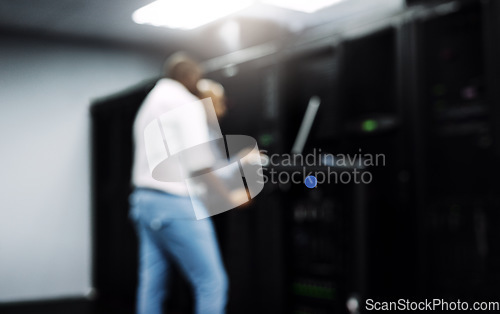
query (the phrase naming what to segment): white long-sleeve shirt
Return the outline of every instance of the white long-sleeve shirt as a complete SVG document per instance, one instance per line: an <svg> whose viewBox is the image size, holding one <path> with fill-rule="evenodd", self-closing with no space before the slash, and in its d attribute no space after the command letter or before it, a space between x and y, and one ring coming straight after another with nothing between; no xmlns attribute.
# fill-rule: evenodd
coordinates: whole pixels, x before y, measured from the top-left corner
<svg viewBox="0 0 500 314"><path fill-rule="evenodd" d="M189 195L185 181L171 182L159 182L152 177L151 156L149 162L146 150L146 144L144 132L147 126L156 119L161 121L163 136L167 143L170 157L181 151L186 147L191 147L214 139L209 133L205 111L202 105L190 105L201 101L192 94L180 83L171 79L161 79L145 99L136 117L133 130L135 146L134 161L132 175L132 184L137 187L151 188L177 195ZM189 162L190 171L211 167L214 161L214 157L207 154ZM165 149L160 141L158 148L160 150Z"/></svg>

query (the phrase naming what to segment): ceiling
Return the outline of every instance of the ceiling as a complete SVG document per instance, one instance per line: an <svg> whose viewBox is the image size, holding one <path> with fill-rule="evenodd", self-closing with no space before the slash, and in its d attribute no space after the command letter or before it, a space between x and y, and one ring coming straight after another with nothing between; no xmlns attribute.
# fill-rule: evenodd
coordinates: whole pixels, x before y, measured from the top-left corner
<svg viewBox="0 0 500 314"><path fill-rule="evenodd" d="M0 30L57 36L93 39L103 41L120 42L140 46L161 47L191 45L198 43L200 38L206 39L206 35L225 21L216 22L192 31L173 30L145 25L136 25L130 17L135 10L153 1L151 0L36 0L0 0ZM303 13L260 4L259 3L225 19L246 19L247 28L255 27L254 31L247 31L255 37L261 36L263 42L284 34L297 33L305 29L337 21L368 18L377 12L387 12L400 10L402 6L402 0L348 0L311 14ZM208 49L206 57L227 52L222 49ZM204 40L205 45L211 42ZM250 44L255 44L255 39Z"/></svg>

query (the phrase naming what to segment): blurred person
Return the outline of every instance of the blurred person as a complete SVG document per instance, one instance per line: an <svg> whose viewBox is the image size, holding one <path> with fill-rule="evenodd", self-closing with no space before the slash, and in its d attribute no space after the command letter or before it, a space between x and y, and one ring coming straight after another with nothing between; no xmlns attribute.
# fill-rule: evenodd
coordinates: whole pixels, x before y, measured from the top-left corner
<svg viewBox="0 0 500 314"><path fill-rule="evenodd" d="M198 85L202 72L197 63L185 55L176 54L166 61L165 72L171 77L160 79L144 101L137 115L134 126L135 154L132 178L132 182L135 188L131 196L131 205L130 216L135 225L139 240L139 284L137 294L137 314L159 314L163 312L163 305L168 293L168 278L172 262L177 264L193 287L196 313L224 313L227 297L228 282L211 219L194 220L193 215L193 206L191 200L185 182L160 182L152 178L148 165L144 140L144 129L151 121L173 108L194 102L207 95L199 92ZM196 129L180 130L201 138L203 143L209 141L209 128L205 112L191 112L190 116L183 117L196 125ZM226 196L236 204L244 195L240 191ZM201 169L208 167L203 157L197 167ZM201 107L192 110L205 111ZM184 123L177 123L181 129Z"/></svg>

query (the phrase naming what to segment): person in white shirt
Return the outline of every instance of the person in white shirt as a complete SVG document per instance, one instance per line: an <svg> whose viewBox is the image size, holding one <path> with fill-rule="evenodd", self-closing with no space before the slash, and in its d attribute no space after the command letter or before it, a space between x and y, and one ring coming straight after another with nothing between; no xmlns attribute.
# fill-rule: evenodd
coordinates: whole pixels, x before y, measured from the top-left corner
<svg viewBox="0 0 500 314"><path fill-rule="evenodd" d="M195 220L192 201L184 181L172 182L163 182L153 179L145 146L144 132L149 124L166 112L199 101L200 94L197 88L197 83L201 77L201 71L198 65L188 57L181 55L173 55L166 64L166 71L171 78L161 78L144 101L137 115L134 125L135 154L132 175L132 183L135 188L131 196L131 205L130 216L135 225L139 239L139 283L137 295L137 314L163 314L163 305L168 293L168 276L172 263L176 263L193 286L196 313L224 313L227 298L228 280L221 258L215 232L210 218ZM170 150L195 143L202 143L211 141L205 111L199 106L190 106L186 114L175 116L175 119L164 124L177 136L166 141ZM213 160L209 153L189 164L189 171L196 171L209 168Z"/></svg>

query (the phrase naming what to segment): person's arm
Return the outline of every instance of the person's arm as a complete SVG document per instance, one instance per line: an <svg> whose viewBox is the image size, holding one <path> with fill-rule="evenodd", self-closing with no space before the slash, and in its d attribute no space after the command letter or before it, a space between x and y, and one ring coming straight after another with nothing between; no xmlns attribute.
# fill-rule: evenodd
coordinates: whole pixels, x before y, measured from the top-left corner
<svg viewBox="0 0 500 314"><path fill-rule="evenodd" d="M219 177L213 173L211 168L200 170L192 173L193 176L197 176L203 174L206 179L206 184L209 184L218 194L220 196L225 200L234 206L237 206L250 200L249 199L247 192L245 188L239 188L233 191L229 191Z"/></svg>
<svg viewBox="0 0 500 314"><path fill-rule="evenodd" d="M212 171L217 165L217 156L213 153L211 145L197 146L198 151L196 155L191 155L183 160L184 165L190 174L189 177L195 177L203 175L204 184L208 185L222 200L234 205L238 205L248 201L248 197L246 189L238 189L233 191L229 190L220 178ZM209 135L209 128L206 117L205 109L201 101L194 105L190 114L182 117L181 121L176 121L182 138L182 141L186 143L208 143L211 139Z"/></svg>

